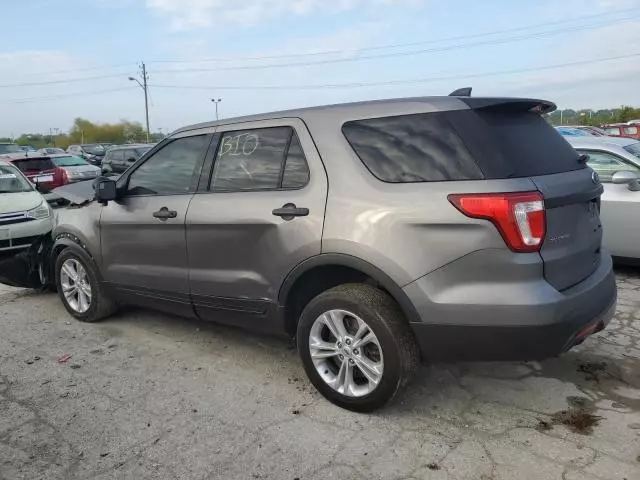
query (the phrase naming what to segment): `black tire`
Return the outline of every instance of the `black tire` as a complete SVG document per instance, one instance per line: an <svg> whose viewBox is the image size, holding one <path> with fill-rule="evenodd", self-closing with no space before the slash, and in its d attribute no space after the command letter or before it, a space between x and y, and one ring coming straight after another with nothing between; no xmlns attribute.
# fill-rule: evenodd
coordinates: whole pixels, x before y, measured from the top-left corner
<svg viewBox="0 0 640 480"><path fill-rule="evenodd" d="M72 316L81 321L86 322L95 322L111 315L117 310L117 304L108 294L99 279L99 275L95 265L88 255L73 248L66 248L57 257L55 263L55 280L60 299L67 310ZM63 293L61 282L61 271L63 263L69 259L74 259L82 265L87 273L87 278L91 288L91 300L89 308L86 312L80 313L73 309L69 304Z"/></svg>
<svg viewBox="0 0 640 480"><path fill-rule="evenodd" d="M419 363L419 349L412 331L400 308L390 295L373 286L362 284L344 284L326 291L311 300L301 314L297 332L297 344L307 376L319 392L331 402L343 408L358 412L370 412L383 406L393 399L399 390L410 381ZM358 397L346 396L335 390L324 381L316 369L311 358L309 343L309 338L314 321L323 313L337 309L345 310L358 316L365 321L379 340L384 360L384 370L378 385L368 394Z"/></svg>

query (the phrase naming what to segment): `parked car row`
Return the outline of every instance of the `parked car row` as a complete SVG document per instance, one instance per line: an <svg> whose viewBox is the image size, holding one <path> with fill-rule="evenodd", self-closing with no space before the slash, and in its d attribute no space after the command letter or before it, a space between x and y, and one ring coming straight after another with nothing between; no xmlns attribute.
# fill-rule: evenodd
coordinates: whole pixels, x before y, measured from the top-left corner
<svg viewBox="0 0 640 480"><path fill-rule="evenodd" d="M569 137L582 136L589 136L604 137L608 136L615 137L632 138L640 140L640 131L639 126L630 122L628 123L622 123L603 125L602 128L592 126L570 125L557 126L556 129L561 135Z"/></svg>
<svg viewBox="0 0 640 480"><path fill-rule="evenodd" d="M62 154L39 154L27 156L19 154L4 155L2 158L16 166L31 182L37 185L44 191L49 191L60 186L79 181L95 179L101 172L100 168L90 164L82 158L64 153Z"/></svg>
<svg viewBox="0 0 640 480"><path fill-rule="evenodd" d="M134 144L130 145L114 146L107 150L101 165L104 174L117 173L122 173L153 147L153 144Z"/></svg>

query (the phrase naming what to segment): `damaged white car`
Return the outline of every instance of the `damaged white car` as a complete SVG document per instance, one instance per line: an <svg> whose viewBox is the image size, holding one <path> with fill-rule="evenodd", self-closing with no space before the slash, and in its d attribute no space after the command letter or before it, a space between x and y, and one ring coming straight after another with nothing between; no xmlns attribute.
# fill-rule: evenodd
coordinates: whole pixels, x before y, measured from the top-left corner
<svg viewBox="0 0 640 480"><path fill-rule="evenodd" d="M48 204L34 186L19 170L10 164L0 161L0 252L28 248L36 238L52 230L52 211Z"/></svg>
<svg viewBox="0 0 640 480"><path fill-rule="evenodd" d="M39 265L30 259L39 258L45 241L50 235L53 225L53 213L51 208L33 184L15 167L11 164L0 160L0 283L19 286L35 286L42 283L42 271L39 271Z"/></svg>

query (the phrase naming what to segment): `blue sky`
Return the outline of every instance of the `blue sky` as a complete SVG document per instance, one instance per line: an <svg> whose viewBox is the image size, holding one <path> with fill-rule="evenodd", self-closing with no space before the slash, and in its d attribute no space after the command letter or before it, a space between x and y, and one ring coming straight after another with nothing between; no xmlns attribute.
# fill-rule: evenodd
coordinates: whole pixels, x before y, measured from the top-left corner
<svg viewBox="0 0 640 480"><path fill-rule="evenodd" d="M151 99L150 120L152 130L166 132L186 124L213 119L216 114L210 98L221 97L220 112L225 117L301 106L388 97L445 94L460 86L474 86L474 95L507 95L545 97L565 108L599 108L628 104L640 106L640 55L640 25L640 0L500 0L448 2L429 0L2 0L3 27L0 31L0 136L30 132L48 132L50 128L68 129L76 116L99 122L145 119L142 90L126 78L138 72L137 63L143 59L148 67Z"/></svg>

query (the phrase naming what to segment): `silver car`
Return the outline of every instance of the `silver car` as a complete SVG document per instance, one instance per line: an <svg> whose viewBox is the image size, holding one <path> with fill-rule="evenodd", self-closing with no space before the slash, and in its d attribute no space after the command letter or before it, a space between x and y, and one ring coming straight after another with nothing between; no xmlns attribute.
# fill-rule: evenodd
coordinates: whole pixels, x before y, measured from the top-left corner
<svg viewBox="0 0 640 480"><path fill-rule="evenodd" d="M565 140L540 116L556 107L545 100L449 96L377 101L294 110L193 125L178 130L155 147L116 180L101 178L95 182L95 202L60 212L53 234L51 266L61 299L69 313L81 321L96 321L113 313L120 304L136 304L188 316L295 337L305 371L316 388L330 401L351 410L370 411L389 401L410 378L420 359L539 359L561 354L608 325L616 305L616 289L610 254L602 250L598 205L603 186Z"/></svg>
<svg viewBox="0 0 640 480"><path fill-rule="evenodd" d="M640 222L636 220L640 218L640 142L634 139L606 137L564 137L580 153L589 155L588 165L597 172L604 187L604 192L601 198L601 217L604 228L603 244L613 255L623 261L630 259L640 259Z"/></svg>

